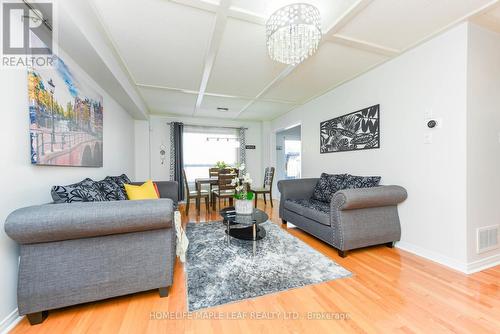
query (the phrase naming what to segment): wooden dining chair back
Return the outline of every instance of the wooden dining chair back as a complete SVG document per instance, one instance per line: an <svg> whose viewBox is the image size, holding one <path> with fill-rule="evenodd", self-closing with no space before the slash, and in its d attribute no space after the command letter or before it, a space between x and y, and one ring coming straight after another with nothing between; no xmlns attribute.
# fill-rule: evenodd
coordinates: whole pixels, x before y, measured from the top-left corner
<svg viewBox="0 0 500 334"><path fill-rule="evenodd" d="M191 199L195 198L195 203L197 211L197 214L199 214L200 208L201 202L200 204L202 197L205 201L205 203L207 211L209 211L209 195L210 195L209 191L205 190L190 190L189 188L189 184L186 175L185 169L182 170L182 171L184 182L186 197L186 210L185 208L186 215L189 215L189 211L190 203Z"/></svg>
<svg viewBox="0 0 500 334"><path fill-rule="evenodd" d="M211 167L213 168L209 168L209 177L217 177L219 173L220 169L216 167Z"/></svg>
<svg viewBox="0 0 500 334"><path fill-rule="evenodd" d="M265 171L263 186L265 188L272 188L274 177L275 172L275 168L273 167L267 167L266 166Z"/></svg>
<svg viewBox="0 0 500 334"><path fill-rule="evenodd" d="M224 168L219 170L219 174L229 174L238 175L239 171L237 168Z"/></svg>
<svg viewBox="0 0 500 334"><path fill-rule="evenodd" d="M236 177L235 176L234 174L219 174L218 179L218 185L219 189L224 190L234 190L235 188L235 186L231 185L232 180Z"/></svg>
<svg viewBox="0 0 500 334"><path fill-rule="evenodd" d="M263 186L262 188L258 187L254 188L252 187L250 190L255 193L254 194L255 207L257 207L257 196L260 194L264 195L263 196L265 205L267 205L266 194L269 194L271 207L273 207L272 192L273 184L274 180L275 168L273 167L266 167L265 170L264 177Z"/></svg>
<svg viewBox="0 0 500 334"><path fill-rule="evenodd" d="M229 198L230 205L232 203L232 199L235 192L235 185L231 184L232 180L237 176L233 173L229 174L223 174L221 170L218 177L218 189L213 189L212 194L213 199L212 201L213 209L216 210L216 200L218 200L219 208L221 208L221 199L225 199Z"/></svg>
<svg viewBox="0 0 500 334"><path fill-rule="evenodd" d="M220 168L216 167L211 167L213 168L209 168L209 177L212 178L218 177L218 176L220 172ZM212 192L212 190L216 189L218 185L210 183L209 187L210 195Z"/></svg>

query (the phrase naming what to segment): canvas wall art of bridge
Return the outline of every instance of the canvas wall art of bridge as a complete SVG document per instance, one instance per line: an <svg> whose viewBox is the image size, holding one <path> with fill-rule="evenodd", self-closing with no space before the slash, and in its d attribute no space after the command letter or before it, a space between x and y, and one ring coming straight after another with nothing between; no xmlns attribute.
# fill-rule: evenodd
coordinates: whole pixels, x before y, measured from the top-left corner
<svg viewBox="0 0 500 334"><path fill-rule="evenodd" d="M89 167L103 167L103 104L102 97L87 82L76 76L62 60L56 57L53 68L29 68L28 73L28 83L31 153L31 163L38 165L72 166Z"/></svg>

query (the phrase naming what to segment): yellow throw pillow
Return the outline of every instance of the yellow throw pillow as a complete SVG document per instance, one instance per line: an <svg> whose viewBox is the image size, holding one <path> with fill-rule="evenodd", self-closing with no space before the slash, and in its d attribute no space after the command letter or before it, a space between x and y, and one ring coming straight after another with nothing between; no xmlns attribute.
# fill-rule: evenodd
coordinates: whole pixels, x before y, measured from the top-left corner
<svg viewBox="0 0 500 334"><path fill-rule="evenodd" d="M127 184L124 185L128 199L131 200L159 199L153 183L150 179L143 184L139 186Z"/></svg>

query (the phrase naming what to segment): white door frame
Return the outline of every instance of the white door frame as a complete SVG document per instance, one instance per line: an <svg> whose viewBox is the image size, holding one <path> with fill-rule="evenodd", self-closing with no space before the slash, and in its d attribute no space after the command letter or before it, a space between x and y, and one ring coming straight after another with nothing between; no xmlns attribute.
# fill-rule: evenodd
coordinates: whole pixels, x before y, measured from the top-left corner
<svg viewBox="0 0 500 334"><path fill-rule="evenodd" d="M277 133L299 126L300 126L301 132L300 138L301 144L300 150L301 160L301 179L303 176L303 139L302 141L303 135L303 131L302 122L300 121L291 124L287 126L276 128L271 130L270 147L271 158L270 165L275 167L277 170L277 160L276 141L276 137ZM273 196L279 200L280 195L279 191L274 191L273 189ZM276 190L277 190L277 182L275 182Z"/></svg>

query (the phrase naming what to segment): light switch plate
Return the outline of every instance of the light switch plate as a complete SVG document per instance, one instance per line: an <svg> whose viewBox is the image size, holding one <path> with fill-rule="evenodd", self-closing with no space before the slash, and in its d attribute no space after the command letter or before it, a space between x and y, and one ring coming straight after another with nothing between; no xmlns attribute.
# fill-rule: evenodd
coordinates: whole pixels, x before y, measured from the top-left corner
<svg viewBox="0 0 500 334"><path fill-rule="evenodd" d="M424 113L424 117L425 119L432 118L433 116L433 110L430 108L426 109L425 109Z"/></svg>
<svg viewBox="0 0 500 334"><path fill-rule="evenodd" d="M424 136L424 144L432 144L433 140L433 134L431 133L425 133Z"/></svg>

